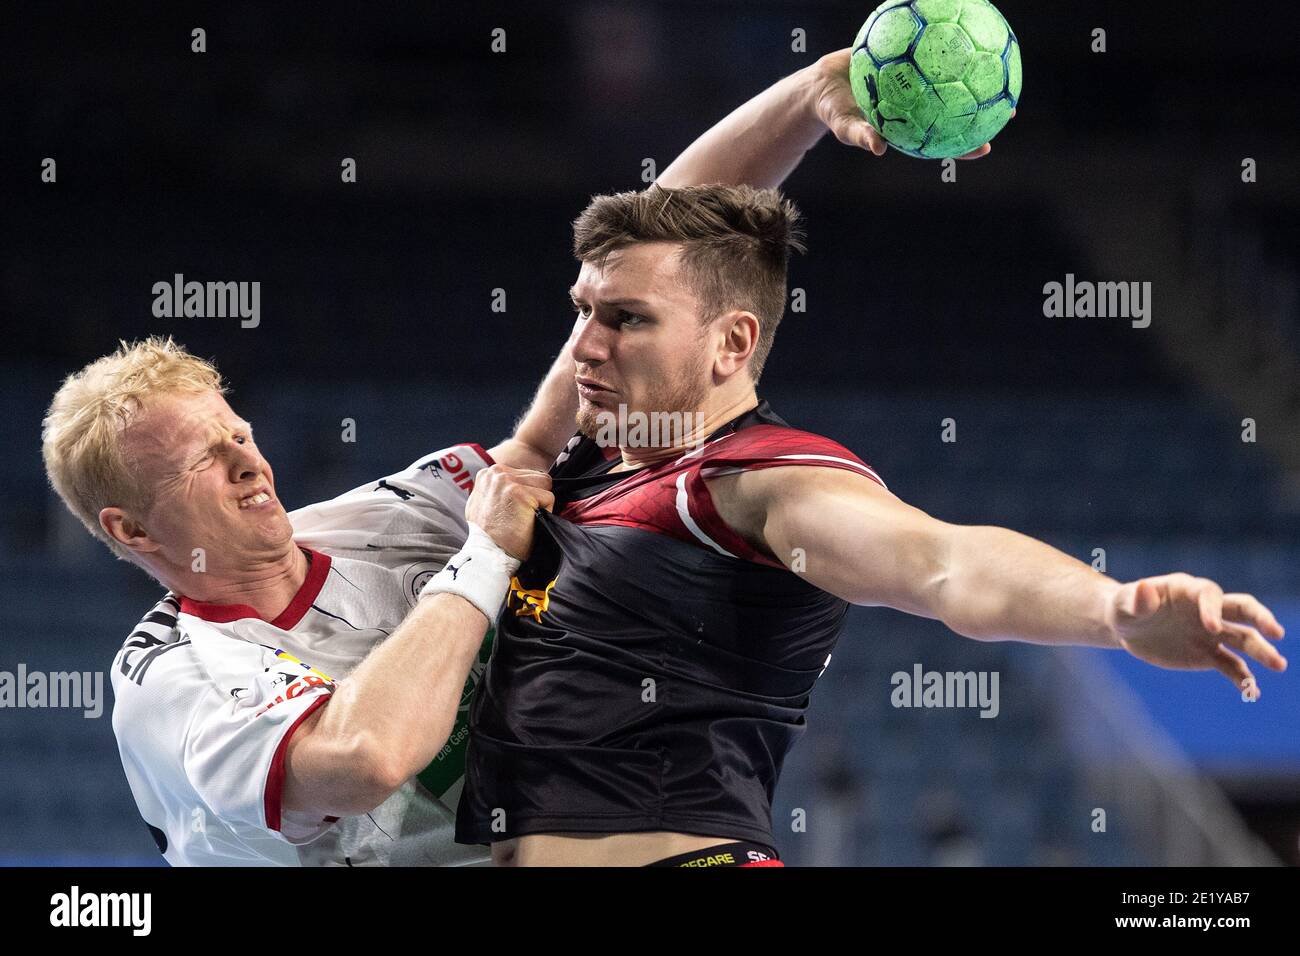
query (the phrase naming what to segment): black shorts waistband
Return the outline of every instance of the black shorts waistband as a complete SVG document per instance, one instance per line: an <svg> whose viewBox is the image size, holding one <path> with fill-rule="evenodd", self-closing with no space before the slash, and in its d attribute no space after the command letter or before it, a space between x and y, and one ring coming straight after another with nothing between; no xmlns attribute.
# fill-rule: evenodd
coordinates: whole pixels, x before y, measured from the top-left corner
<svg viewBox="0 0 1300 956"><path fill-rule="evenodd" d="M653 867L717 867L784 866L774 849L762 844L746 841L738 841L713 846L662 859L646 865Z"/></svg>

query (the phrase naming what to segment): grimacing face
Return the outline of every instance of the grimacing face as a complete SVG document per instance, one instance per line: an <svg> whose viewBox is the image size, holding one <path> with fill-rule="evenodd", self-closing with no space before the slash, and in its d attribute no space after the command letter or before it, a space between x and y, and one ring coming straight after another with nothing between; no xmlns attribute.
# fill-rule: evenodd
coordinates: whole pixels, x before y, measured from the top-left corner
<svg viewBox="0 0 1300 956"><path fill-rule="evenodd" d="M637 243L610 254L603 269L585 261L569 295L585 323L573 345L579 396L577 423L580 431L589 437L596 436L602 411L616 416L620 404L625 404L627 413L699 412L713 384L706 326L701 322L698 300L678 278L680 246L672 242Z"/></svg>
<svg viewBox="0 0 1300 956"><path fill-rule="evenodd" d="M251 425L234 413L219 391L166 393L149 400L123 431L124 453L136 470L136 479L154 494L144 515L132 514L155 546L154 551L175 567L190 567L194 548L203 548L208 571L230 568L253 571L260 561L274 561L292 547L292 528L282 504L276 497L272 469L254 444Z"/></svg>

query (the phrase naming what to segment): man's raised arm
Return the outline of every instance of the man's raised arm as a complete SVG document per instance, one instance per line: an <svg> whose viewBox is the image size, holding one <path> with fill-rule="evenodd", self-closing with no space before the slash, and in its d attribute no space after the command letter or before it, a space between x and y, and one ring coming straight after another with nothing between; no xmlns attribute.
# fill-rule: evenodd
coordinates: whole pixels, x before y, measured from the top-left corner
<svg viewBox="0 0 1300 956"><path fill-rule="evenodd" d="M576 429L575 420L578 402L575 365L572 356L572 343L582 324L576 321L569 338L552 364L527 410L517 423L513 435L488 450L493 461L517 468L547 471Z"/></svg>
<svg viewBox="0 0 1300 956"><path fill-rule="evenodd" d="M672 188L702 184L749 185L774 188L781 184L829 129L840 142L868 150L878 156L886 153L886 143L865 119L854 98L849 82L850 49L842 49L821 57L817 62L784 78L740 106L689 145L657 179L656 184ZM990 152L988 143L960 158L977 158Z"/></svg>
<svg viewBox="0 0 1300 956"><path fill-rule="evenodd" d="M737 532L788 565L797 547L805 557L802 575L818 587L855 604L887 606L940 621L959 634L978 640L1008 639L1041 644L1074 644L1122 648L1148 663L1172 669L1219 670L1241 690L1254 687L1250 669L1234 649L1274 670L1284 670L1287 662L1263 636L1278 640L1285 633L1271 612L1250 594L1225 594L1216 582L1186 574L1169 574L1121 584L1044 543L1002 527L948 525L903 502L869 478L838 470L803 467L767 469L709 481L719 513Z"/></svg>
<svg viewBox="0 0 1300 956"><path fill-rule="evenodd" d="M849 49L825 55L814 64L781 80L739 107L692 142L657 179L655 184L669 188L717 183L774 187L780 184L830 128L840 141L882 154L886 145L863 117L854 100L848 81ZM579 322L547 373L526 413L521 417L512 436L488 450L495 461L514 467L547 470L575 430L577 399L571 350L572 337L580 327ZM969 155L978 156L988 151L987 145Z"/></svg>

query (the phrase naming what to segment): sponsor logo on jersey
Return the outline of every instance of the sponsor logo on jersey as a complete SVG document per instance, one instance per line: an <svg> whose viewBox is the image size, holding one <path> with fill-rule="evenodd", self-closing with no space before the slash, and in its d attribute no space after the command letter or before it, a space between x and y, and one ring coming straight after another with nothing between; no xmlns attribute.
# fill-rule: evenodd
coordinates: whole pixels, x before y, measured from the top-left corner
<svg viewBox="0 0 1300 956"><path fill-rule="evenodd" d="M403 501L408 500L414 497L414 493L394 486L389 484L386 479L380 479L374 490L387 490L392 492L398 496Z"/></svg>
<svg viewBox="0 0 1300 956"><path fill-rule="evenodd" d="M723 853L698 857L680 864L679 867L705 867L725 865L730 866L736 865L735 858L731 852Z"/></svg>
<svg viewBox="0 0 1300 956"><path fill-rule="evenodd" d="M278 704L293 699L314 688L326 688L331 694L336 682L327 675L282 649L273 649L276 658L298 666L287 671L278 671L271 681L272 688L284 682L284 690L257 711L256 717L262 715Z"/></svg>
<svg viewBox="0 0 1300 956"><path fill-rule="evenodd" d="M467 491L472 491L474 484L473 476L461 458L454 453L449 453L441 458L438 463L447 473L447 477L459 487Z"/></svg>
<svg viewBox="0 0 1300 956"><path fill-rule="evenodd" d="M541 615L549 609L550 592L559 578L552 579L543 589L530 589L523 586L517 577L512 577L507 597L507 609L514 609L517 617L530 616L540 622Z"/></svg>

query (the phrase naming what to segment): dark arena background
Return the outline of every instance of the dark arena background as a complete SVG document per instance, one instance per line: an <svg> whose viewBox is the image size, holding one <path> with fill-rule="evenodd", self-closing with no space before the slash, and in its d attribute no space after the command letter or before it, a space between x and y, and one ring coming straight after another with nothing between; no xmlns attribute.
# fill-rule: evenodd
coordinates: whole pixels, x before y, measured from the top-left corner
<svg viewBox="0 0 1300 956"><path fill-rule="evenodd" d="M851 42L873 2L640 2L401 4L39 5L5 14L1 399L0 670L103 672L100 716L73 709L0 708L0 862L12 865L162 865L126 785L113 734L107 672L116 650L162 589L86 535L48 487L40 459L41 415L62 378L127 339L168 332L225 373L233 406L254 424L289 509L332 496L458 440L491 444L506 436L571 327L571 223L593 194L642 187L697 135L770 83ZM1024 85L1018 113L984 158L954 168L891 151L881 159L825 137L783 187L806 215L808 253L791 262L792 300L758 391L791 423L841 441L877 469L898 497L950 522L1007 526L1042 539L1119 580L1183 570L1260 597L1293 634L1300 633L1300 205L1300 66L1286 8L1234 3L999 3L1023 46ZM940 624L884 609L853 608L778 789L773 820L787 865L1274 866L1300 863L1300 674L1255 667L1263 699L1247 704L1220 674L1159 671L1119 652L962 640ZM261 282L260 320L153 317L153 284L187 279ZM999 674L998 710L894 707L892 675L916 669ZM1045 285L1067 279L1150 283L1150 319L1045 316ZM193 29L205 30L206 52L191 51Z"/></svg>

